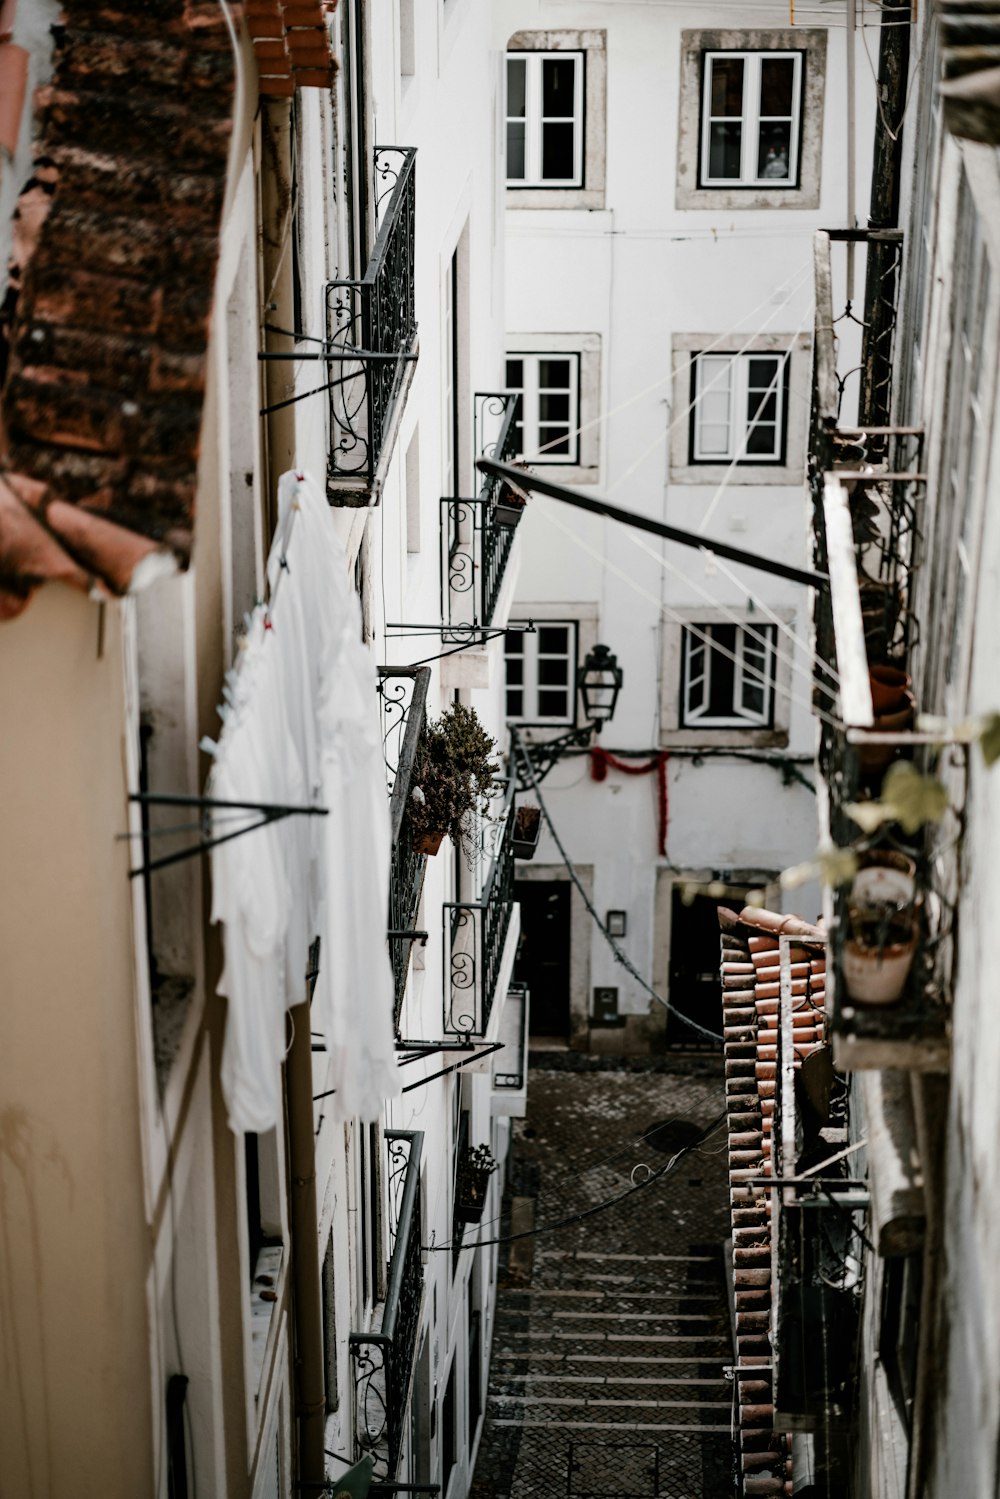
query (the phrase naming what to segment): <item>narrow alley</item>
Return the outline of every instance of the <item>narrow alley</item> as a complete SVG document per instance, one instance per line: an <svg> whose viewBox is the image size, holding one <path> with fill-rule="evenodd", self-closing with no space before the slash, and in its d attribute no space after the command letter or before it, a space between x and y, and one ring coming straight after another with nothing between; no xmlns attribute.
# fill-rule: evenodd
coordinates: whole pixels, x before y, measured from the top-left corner
<svg viewBox="0 0 1000 1499"><path fill-rule="evenodd" d="M500 1285L486 1417L472 1492L477 1499L523 1499L563 1494L569 1499L714 1499L731 1493L731 1386L723 1372L732 1359L723 1252L727 1219L725 1136L720 1126L698 1142L723 1105L721 1063L711 1059L642 1061L533 1052L527 1117L516 1129L502 1231L505 1238L534 1228L535 1234L502 1245ZM649 1179L650 1184L595 1215L577 1216ZM656 1181L651 1180L683 1147L692 1147Z"/></svg>

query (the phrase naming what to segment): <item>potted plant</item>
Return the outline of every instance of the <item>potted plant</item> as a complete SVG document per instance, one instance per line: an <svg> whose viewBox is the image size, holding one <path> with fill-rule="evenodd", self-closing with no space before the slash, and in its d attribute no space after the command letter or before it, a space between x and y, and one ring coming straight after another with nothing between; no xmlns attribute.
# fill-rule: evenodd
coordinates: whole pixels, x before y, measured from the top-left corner
<svg viewBox="0 0 1000 1499"><path fill-rule="evenodd" d="M539 842L541 827L541 815L539 807L529 804L522 804L516 808L512 839L512 850L515 858L529 860L533 858Z"/></svg>
<svg viewBox="0 0 1000 1499"><path fill-rule="evenodd" d="M490 1177L499 1166L487 1145L466 1148L458 1163L455 1194L455 1215L460 1222L473 1223L480 1222L485 1205Z"/></svg>
<svg viewBox="0 0 1000 1499"><path fill-rule="evenodd" d="M503 482L500 487L493 511L495 522L502 527L509 528L516 527L522 515L528 499L527 493L509 482ZM513 466L527 470L527 464L518 463Z"/></svg>
<svg viewBox="0 0 1000 1499"><path fill-rule="evenodd" d="M454 845L470 848L470 815L477 806L482 806L493 790L500 765L491 759L496 743L485 731L474 710L460 703L454 703L436 720L425 723L418 746L407 809L415 851L436 855L445 836L450 836Z"/></svg>
<svg viewBox="0 0 1000 1499"><path fill-rule="evenodd" d="M915 884L915 864L905 855L892 851L872 851L861 855L848 900L848 934L842 957L842 969L848 993L856 1003L874 1005L895 1003L901 996L913 962L919 929L917 910L919 902Z"/></svg>

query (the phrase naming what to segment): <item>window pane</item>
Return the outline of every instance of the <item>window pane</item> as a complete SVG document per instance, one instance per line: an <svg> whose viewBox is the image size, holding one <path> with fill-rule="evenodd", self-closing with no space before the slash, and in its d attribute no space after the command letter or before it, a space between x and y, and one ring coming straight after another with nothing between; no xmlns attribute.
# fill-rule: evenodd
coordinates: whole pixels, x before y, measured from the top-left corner
<svg viewBox="0 0 1000 1499"><path fill-rule="evenodd" d="M793 58L771 59L761 60L760 113L761 117L776 116L791 116L793 112L793 94L795 63Z"/></svg>
<svg viewBox="0 0 1000 1499"><path fill-rule="evenodd" d="M570 452L570 441L568 432L564 429L539 426L539 451L546 457L568 456Z"/></svg>
<svg viewBox="0 0 1000 1499"><path fill-rule="evenodd" d="M568 701L568 695L565 690L557 691L551 689L538 692L538 704L539 716L545 718L565 718L569 716Z"/></svg>
<svg viewBox="0 0 1000 1499"><path fill-rule="evenodd" d="M699 427L699 444L701 457L706 457L715 455L724 457L728 455L729 447L729 426L704 425Z"/></svg>
<svg viewBox="0 0 1000 1499"><path fill-rule="evenodd" d="M540 420L546 422L559 422L568 423L570 415L570 398L568 393L552 393L540 394L539 403L539 412Z"/></svg>
<svg viewBox="0 0 1000 1499"><path fill-rule="evenodd" d="M706 633L710 634L712 641L708 711L709 717L732 718L734 711L735 662L736 626L719 624L706 627Z"/></svg>
<svg viewBox="0 0 1000 1499"><path fill-rule="evenodd" d="M523 715L523 692L520 690L508 690L506 696L506 713L508 717L519 717Z"/></svg>
<svg viewBox="0 0 1000 1499"><path fill-rule="evenodd" d="M574 82L576 62L573 58L550 59L542 60L542 113L544 118L558 117L572 119L574 112Z"/></svg>
<svg viewBox="0 0 1000 1499"><path fill-rule="evenodd" d="M568 679L568 661L564 658L541 658L538 663L538 679L540 684L546 686L566 686Z"/></svg>
<svg viewBox="0 0 1000 1499"><path fill-rule="evenodd" d="M506 359L506 384L508 389L520 391L523 387L523 361L519 359Z"/></svg>
<svg viewBox="0 0 1000 1499"><path fill-rule="evenodd" d="M709 390L699 399L698 408L701 424L728 427L729 419L729 395L727 390L723 388Z"/></svg>
<svg viewBox="0 0 1000 1499"><path fill-rule="evenodd" d="M525 177L525 126L523 122L507 121L507 178L520 180Z"/></svg>
<svg viewBox="0 0 1000 1499"><path fill-rule="evenodd" d="M711 72L711 116L740 117L742 113L744 62L740 57L722 58L717 57L710 60Z"/></svg>
<svg viewBox="0 0 1000 1499"><path fill-rule="evenodd" d="M553 654L567 656L569 645L569 629L564 625L557 626L539 626L538 631L538 653L544 655Z"/></svg>
<svg viewBox="0 0 1000 1499"><path fill-rule="evenodd" d="M526 61L522 59L508 59L507 66L507 117L525 118L525 93Z"/></svg>
<svg viewBox="0 0 1000 1499"><path fill-rule="evenodd" d="M538 368L539 372L539 388L568 388L570 384L570 361L566 359L543 359L539 360Z"/></svg>
<svg viewBox="0 0 1000 1499"><path fill-rule="evenodd" d="M524 635L522 631L512 631L508 630L505 634L505 653L508 657L514 655L524 655Z"/></svg>
<svg viewBox="0 0 1000 1499"><path fill-rule="evenodd" d="M524 663L523 658L508 656L506 664L506 679L509 686L523 686Z"/></svg>
<svg viewBox="0 0 1000 1499"><path fill-rule="evenodd" d="M544 180L572 179L574 175L574 124L570 123L544 124L542 128L542 166L541 175Z"/></svg>
<svg viewBox="0 0 1000 1499"><path fill-rule="evenodd" d="M709 157L709 176L714 179L739 179L741 170L742 126L738 124L721 124L713 123L710 128Z"/></svg>
<svg viewBox="0 0 1000 1499"><path fill-rule="evenodd" d="M777 430L774 424L758 422L752 429L748 430L745 446L745 454L755 456L774 457L778 455L777 442Z"/></svg>
<svg viewBox="0 0 1000 1499"><path fill-rule="evenodd" d="M748 360L748 386L751 393L755 391L763 391L772 386L776 387L778 383L775 376L781 362L779 358L772 356L764 358L752 357Z"/></svg>
<svg viewBox="0 0 1000 1499"><path fill-rule="evenodd" d="M764 179L773 180L788 179L791 150L791 122L771 122L761 122L759 129L758 154L758 176Z"/></svg>
<svg viewBox="0 0 1000 1499"><path fill-rule="evenodd" d="M751 394L748 404L748 419L751 424L775 424L777 412L777 395L775 391L769 394L763 392L758 396Z"/></svg>

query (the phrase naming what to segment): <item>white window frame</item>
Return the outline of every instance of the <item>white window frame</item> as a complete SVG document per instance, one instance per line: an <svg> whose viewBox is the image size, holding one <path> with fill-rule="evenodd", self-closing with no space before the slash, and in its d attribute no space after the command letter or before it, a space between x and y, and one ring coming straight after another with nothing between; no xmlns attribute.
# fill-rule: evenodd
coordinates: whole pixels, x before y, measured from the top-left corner
<svg viewBox="0 0 1000 1499"><path fill-rule="evenodd" d="M506 53L504 122L505 160L507 129L511 122L520 122L521 116L509 116L507 100L507 69L511 61L523 61L525 68L525 176L517 178L506 176L507 186L513 189L569 189L582 188L584 184L584 80L585 52L581 50L521 51L512 49ZM549 122L542 116L542 74L544 61L572 61L574 66L573 116L551 117L551 122L573 122L573 175L563 178L548 178L542 175L542 140L544 124Z"/></svg>
<svg viewBox="0 0 1000 1499"><path fill-rule="evenodd" d="M523 712L519 715L506 714L507 722L536 726L572 726L576 721L576 675L579 657L578 620L564 619L537 619L535 632L523 631L518 635L524 646L522 658L524 665L522 685L514 684L512 690L520 690L523 694ZM546 628L565 628L568 636L568 648L566 656L569 668L567 685L568 707L566 715L545 715L538 712L538 664L540 656L540 630ZM507 654L505 650L505 708L506 704L506 664ZM541 684L542 690L551 690L551 684ZM563 653L547 653L560 658Z"/></svg>
<svg viewBox="0 0 1000 1499"><path fill-rule="evenodd" d="M759 50L731 50L719 49L704 52L702 83L702 107L700 139L700 185L709 188L731 188L736 186L797 189L799 185L799 145L801 134L803 91L803 54L799 51ZM759 129L762 119L787 117L762 117L760 111L761 64L768 60L791 60L794 66L789 158L789 170L786 178L769 178L759 174L757 168ZM742 60L744 67L741 125L741 169L738 177L713 177L709 171L711 136L711 125L716 118L735 121L736 117L714 117L711 112L711 79L715 59Z"/></svg>
<svg viewBox="0 0 1000 1499"><path fill-rule="evenodd" d="M521 388L507 386L508 390L521 396L521 420L524 451L517 456L536 465L577 466L580 462L580 380L581 352L555 350L525 351L511 348L506 355L507 360L521 360L523 364L523 384ZM540 416L540 398L542 391L539 380L539 365L542 360L568 360L570 368L569 399L569 452L564 454L540 451L552 438L543 431ZM566 391L565 387L545 386L544 390ZM550 426L562 424L544 424Z"/></svg>
<svg viewBox="0 0 1000 1499"><path fill-rule="evenodd" d="M691 462L699 464L783 464L787 440L785 395L788 376L789 351L746 351L737 354L717 353L695 354L692 371L693 397L691 432ZM750 361L770 358L776 361L775 394L775 440L771 453L748 452L747 445L752 425L749 416L749 383ZM728 438L724 450L709 449L704 440L704 427L719 425L703 421L705 409L704 397L710 393L718 395L724 392L728 395Z"/></svg>
<svg viewBox="0 0 1000 1499"><path fill-rule="evenodd" d="M733 710L731 714L710 714L706 708L711 696L711 672L713 655L721 648L714 643L716 630L729 627L729 622L702 622L693 620L683 627L679 726L683 729L769 729L773 726L776 677L776 627L772 624L736 625L733 688ZM760 711L748 710L743 704L744 689L749 685L760 686L762 677L765 690L764 706ZM704 683L704 706L700 708L690 706L694 683ZM702 658L700 674L695 676L694 660ZM753 650L748 653L751 631L759 638L752 641ZM751 658L755 654L764 658L763 666Z"/></svg>

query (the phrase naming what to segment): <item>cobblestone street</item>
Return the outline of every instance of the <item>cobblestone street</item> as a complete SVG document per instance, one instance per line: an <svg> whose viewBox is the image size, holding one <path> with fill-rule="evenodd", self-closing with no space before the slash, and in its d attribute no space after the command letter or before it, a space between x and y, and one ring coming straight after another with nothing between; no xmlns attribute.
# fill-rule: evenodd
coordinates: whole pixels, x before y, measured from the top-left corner
<svg viewBox="0 0 1000 1499"><path fill-rule="evenodd" d="M617 1195L660 1168L720 1114L724 1102L720 1062L674 1058L645 1064L533 1053L527 1119L516 1124L504 1234L533 1227L540 1232L505 1246L501 1260L500 1287L486 1418L472 1492L476 1499L598 1499L726 1499L731 1493L731 1387L722 1370L733 1360L722 1254L727 1221L725 1136L721 1128L660 1180L601 1213L545 1231L550 1225Z"/></svg>

